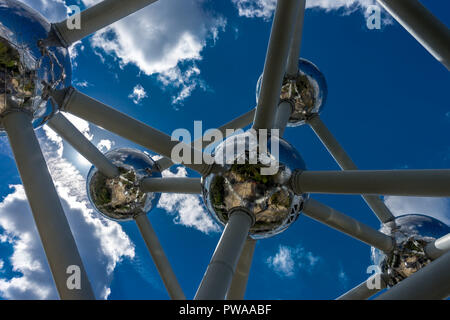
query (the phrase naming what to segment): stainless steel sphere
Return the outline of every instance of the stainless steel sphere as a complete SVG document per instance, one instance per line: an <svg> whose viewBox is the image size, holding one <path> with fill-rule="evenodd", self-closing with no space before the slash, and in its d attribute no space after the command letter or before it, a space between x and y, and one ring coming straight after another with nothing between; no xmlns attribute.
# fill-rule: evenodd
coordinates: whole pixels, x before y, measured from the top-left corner
<svg viewBox="0 0 450 320"><path fill-rule="evenodd" d="M229 138L216 147L214 154L215 166L211 173L202 178L203 195L204 201L212 215L222 224L226 224L228 220L228 215L231 210L237 208L244 208L254 215L255 223L249 233L254 239L266 238L284 231L297 219L306 196L297 195L293 192L288 183L294 170L298 169L305 170L305 164L298 152L288 143L283 139L274 137L269 141L267 152L258 152L258 143L256 134L254 130L243 133ZM267 175L261 169L267 169L271 166L279 166ZM275 149L278 144L278 153Z"/></svg>
<svg viewBox="0 0 450 320"><path fill-rule="evenodd" d="M293 102L294 108L288 123L288 127L295 127L304 124L308 118L315 114L319 114L323 109L326 99L328 91L326 81L324 76L318 68L311 61L304 59L299 59L299 70L297 75L293 77L284 77L280 98L282 100L289 100ZM257 83L256 97L258 102L261 88L262 78L262 74Z"/></svg>
<svg viewBox="0 0 450 320"><path fill-rule="evenodd" d="M50 24L37 12L20 2L12 0L0 0L0 118L12 110L23 110L33 115L33 126L38 127L45 123L53 114L56 107L49 101L45 83L53 89L62 89L71 85L71 63L69 54L67 49L60 47L53 47L45 48L38 45L39 40L47 39L50 29ZM0 133L5 131L0 123Z"/></svg>
<svg viewBox="0 0 450 320"><path fill-rule="evenodd" d="M116 149L106 153L105 156L115 164L119 168L120 176L113 178L108 178L94 167L91 168L87 178L87 190L88 196L92 204L99 213L110 219L117 221L125 221L134 219L138 215L146 214L154 208L159 200L160 194L152 193L145 193L141 190L140 185L141 180L148 177L161 177L161 174L154 161L147 155L139 150L129 149Z"/></svg>
<svg viewBox="0 0 450 320"><path fill-rule="evenodd" d="M377 249L372 248L372 259L374 264L379 266L380 269L386 276L388 286L393 286L411 275L431 262L424 250L427 244L449 233L450 233L450 227L436 219L425 215L412 214L397 217L394 221L386 224L381 227L380 231L395 238L395 248L391 253L387 254Z"/></svg>

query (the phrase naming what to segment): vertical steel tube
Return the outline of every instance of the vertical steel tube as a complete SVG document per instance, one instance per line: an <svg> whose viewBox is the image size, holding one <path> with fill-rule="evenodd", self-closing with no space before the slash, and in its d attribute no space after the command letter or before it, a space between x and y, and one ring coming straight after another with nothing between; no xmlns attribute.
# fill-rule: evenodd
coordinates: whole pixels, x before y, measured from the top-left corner
<svg viewBox="0 0 450 320"><path fill-rule="evenodd" d="M171 299L178 300L184 300L186 299L168 259L167 258L155 232L147 216L148 215L138 215L135 220L138 227L150 253Z"/></svg>
<svg viewBox="0 0 450 320"><path fill-rule="evenodd" d="M245 244L237 265L236 271L233 277L231 285L227 295L227 300L243 300L245 294L254 253L257 241L253 239L248 238Z"/></svg>
<svg viewBox="0 0 450 320"><path fill-rule="evenodd" d="M418 271L377 297L376 300L438 300L445 299L450 296L450 252L448 252Z"/></svg>
<svg viewBox="0 0 450 320"><path fill-rule="evenodd" d="M300 0L297 19L296 23L295 30L292 42L287 65L286 74L289 76L296 76L298 72L298 62L300 55L302 38L305 12L306 0Z"/></svg>
<svg viewBox="0 0 450 320"><path fill-rule="evenodd" d="M231 284L236 267L250 229L254 222L250 214L242 210L236 210L230 213L230 217L221 237L208 267L196 294L195 300L224 300Z"/></svg>
<svg viewBox="0 0 450 320"><path fill-rule="evenodd" d="M448 251L450 251L450 234L447 234L447 235L434 241L434 242L430 243L425 247L425 251L426 253L430 258L434 260L438 258Z"/></svg>
<svg viewBox="0 0 450 320"><path fill-rule="evenodd" d="M279 104L278 111L277 111L274 129L279 129L279 137L283 137L286 127L289 121L290 117L292 113L292 106L290 102L288 101L284 101Z"/></svg>
<svg viewBox="0 0 450 320"><path fill-rule="evenodd" d="M304 203L303 214L329 226L348 235L368 244L383 251L388 252L392 250L394 244L392 238L358 221L350 217L343 214L311 198Z"/></svg>
<svg viewBox="0 0 450 320"><path fill-rule="evenodd" d="M370 278L336 299L337 300L366 300L387 287L386 283L383 279L382 274L374 274ZM373 283L379 280L379 287L377 288L369 289L368 283L374 284Z"/></svg>
<svg viewBox="0 0 450 320"><path fill-rule="evenodd" d="M133 13L147 6L156 1L157 0L129 0L125 1L121 0L104 0L80 13L80 29L71 28L70 21L68 22L71 18L60 22L53 25L62 43L65 47L69 47L73 43Z"/></svg>
<svg viewBox="0 0 450 320"><path fill-rule="evenodd" d="M282 84L286 69L287 61L294 31L297 16L299 0L291 0L289 1L278 1L269 42L264 68L260 94L254 122L254 129L270 129L273 127L280 95Z"/></svg>
<svg viewBox="0 0 450 320"><path fill-rule="evenodd" d="M316 115L309 119L307 123L309 124L328 151L343 170L359 170L352 160L327 127L322 121L319 115ZM393 215L382 200L378 196L364 195L362 197L381 222L385 223L394 219Z"/></svg>
<svg viewBox="0 0 450 320"><path fill-rule="evenodd" d="M73 124L65 117L61 113L57 113L47 124L53 130L65 140L85 158L95 166L101 172L108 177L111 178L118 176L119 172L118 168L99 151Z"/></svg>
<svg viewBox="0 0 450 320"><path fill-rule="evenodd" d="M432 55L439 61L450 71L450 30L445 24L440 21L425 7L417 0L377 0L411 35Z"/></svg>
<svg viewBox="0 0 450 320"><path fill-rule="evenodd" d="M33 128L31 124L31 118L23 112L14 112L8 114L2 119L4 127L8 135L17 165L42 243L60 298L70 300L95 299L94 295L80 256L77 247L48 169ZM69 289L70 270L73 265L79 270L80 282L80 289Z"/></svg>

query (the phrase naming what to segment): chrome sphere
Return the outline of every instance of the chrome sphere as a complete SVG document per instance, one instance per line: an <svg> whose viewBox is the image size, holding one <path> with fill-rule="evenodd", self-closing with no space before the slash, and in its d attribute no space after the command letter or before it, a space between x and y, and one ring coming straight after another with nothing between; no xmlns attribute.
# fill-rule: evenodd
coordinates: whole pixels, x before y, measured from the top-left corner
<svg viewBox="0 0 450 320"><path fill-rule="evenodd" d="M284 77L280 98L282 100L289 100L293 102L294 108L288 123L288 127L295 127L304 124L308 118L315 114L319 114L323 109L326 99L328 91L326 81L324 76L318 68L311 61L304 59L299 59L299 70L297 75L293 77ZM262 74L257 83L256 97L258 103L262 80Z"/></svg>
<svg viewBox="0 0 450 320"><path fill-rule="evenodd" d="M147 155L139 150L129 149L116 149L106 153L105 156L115 164L119 168L120 176L113 178L108 178L94 167L91 168L87 178L87 193L92 204L99 213L110 219L117 221L122 221L131 220L139 215L147 214L157 203L161 194L149 193L145 193L141 190L140 185L141 180L148 177L161 177L161 174L154 161Z"/></svg>
<svg viewBox="0 0 450 320"><path fill-rule="evenodd" d="M381 272L386 275L388 286L393 286L411 275L431 262L424 250L427 244L449 233L450 233L450 227L438 220L429 216L414 214L398 216L395 220L386 224L381 227L380 231L394 238L395 240L395 248L391 253L387 254L377 249L372 248L372 260L374 264L379 266Z"/></svg>
<svg viewBox="0 0 450 320"><path fill-rule="evenodd" d="M12 0L0 0L0 118L12 110L24 110L33 116L33 127L38 127L45 123L54 113L56 108L49 100L47 88L62 89L71 85L71 65L70 56L67 49L60 47L51 47L45 48L39 45L38 41L48 38L51 25L37 12L20 2ZM0 133L5 130L0 124Z"/></svg>
<svg viewBox="0 0 450 320"><path fill-rule="evenodd" d="M298 152L286 141L277 137L272 137L267 144L267 152L258 152L258 139L255 131L251 130L229 138L216 147L213 153L215 162L214 168L211 173L202 178L203 198L210 212L220 223L225 225L228 220L228 215L231 210L237 208L246 208L253 216L256 222L250 230L250 234L254 239L266 238L282 232L292 224L297 219L306 195L296 195L291 188L288 183L294 170L298 169L305 170L305 164Z"/></svg>

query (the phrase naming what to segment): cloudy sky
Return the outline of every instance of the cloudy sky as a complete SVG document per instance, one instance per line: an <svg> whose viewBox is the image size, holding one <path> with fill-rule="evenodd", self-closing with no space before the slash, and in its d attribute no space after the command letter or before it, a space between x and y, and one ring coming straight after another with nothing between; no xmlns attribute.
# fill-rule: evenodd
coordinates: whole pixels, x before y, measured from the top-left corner
<svg viewBox="0 0 450 320"><path fill-rule="evenodd" d="M194 121L203 120L203 129L217 127L254 107L256 82L262 71L275 4L274 0L162 0L76 44L71 49L73 64L73 83L79 90L169 134L179 127L193 131ZM329 88L327 105L322 115L323 119L362 169L417 169L450 168L450 107L447 97L450 74L395 22L383 13L381 30L369 30L366 25L367 8L373 0L307 0L303 45L301 55L318 65L327 78ZM91 166L48 127L36 131L97 297L101 299L164 299L168 297L134 222L119 224L101 218L90 206L85 192L85 178ZM303 216L285 233L257 244L246 297L250 299L333 299L368 277L366 270L370 264L370 250L367 246ZM0 152L0 297L4 299L51 299L57 296L7 140L0 137ZM219 238L221 228L209 215L200 197L189 195L162 195L160 202L149 216L188 298L193 297ZM285 138L298 149L311 170L334 170L339 169L308 127L287 129ZM450 224L450 199L386 197L385 201L396 215L416 213L428 214ZM375 228L380 224L359 196L322 196L315 198ZM67 116L102 152L119 147L139 147L73 116ZM53 22L66 18L68 5L90 6L98 0L22 0ZM422 0L442 20L450 24L450 5L442 1ZM196 176L193 172L174 166L165 176Z"/></svg>

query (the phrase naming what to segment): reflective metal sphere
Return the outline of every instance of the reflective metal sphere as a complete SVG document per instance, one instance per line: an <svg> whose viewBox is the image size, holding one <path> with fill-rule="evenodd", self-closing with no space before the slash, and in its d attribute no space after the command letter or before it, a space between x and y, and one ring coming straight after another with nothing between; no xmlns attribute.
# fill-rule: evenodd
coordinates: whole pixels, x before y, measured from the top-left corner
<svg viewBox="0 0 450 320"><path fill-rule="evenodd" d="M50 24L37 12L20 2L11 0L0 0L0 117L13 110L24 110L33 116L33 126L38 127L45 123L53 114L56 110L48 98L44 83L48 84L53 89L62 89L71 85L71 63L69 54L67 49L58 47L41 48L38 44L39 40L46 39L50 30ZM0 124L0 132L5 131Z"/></svg>
<svg viewBox="0 0 450 320"><path fill-rule="evenodd" d="M154 161L147 155L139 150L129 149L118 149L107 152L105 156L109 159L119 168L120 176L113 178L108 178L100 172L94 167L91 168L87 178L87 193L92 204L101 214L110 219L117 221L122 221L131 220L139 215L146 214L157 204L160 194L142 192L140 186L140 182L143 178L152 177L161 177L161 174Z"/></svg>
<svg viewBox="0 0 450 320"><path fill-rule="evenodd" d="M307 119L313 115L321 112L325 103L328 91L326 81L324 76L318 68L311 62L305 59L299 59L299 71L296 77L285 77L281 91L280 100L291 100L294 104L294 110L289 120L288 127L295 127L304 124ZM258 103L262 80L262 74L257 83L256 96Z"/></svg>
<svg viewBox="0 0 450 320"><path fill-rule="evenodd" d="M428 216L422 215L412 214L397 217L394 221L386 224L381 227L380 231L390 236L394 237L396 245L392 253L386 254L378 249L372 248L372 260L387 277L388 286L393 286L411 275L431 262L425 253L424 249L427 244L449 233L450 233L450 227L438 220Z"/></svg>
<svg viewBox="0 0 450 320"><path fill-rule="evenodd" d="M254 239L266 238L284 231L297 219L306 196L295 195L288 183L294 170L298 169L305 170L305 164L298 152L291 145L281 138L274 137L268 141L267 152L257 153L258 145L256 134L254 129L229 138L216 147L214 151L215 167L212 173L202 178L203 198L211 214L222 224L226 224L228 220L228 213L235 208L244 208L254 215L255 223L249 233ZM279 166L268 175L262 169L272 166ZM278 144L279 152L275 151Z"/></svg>

